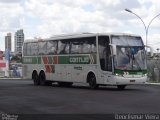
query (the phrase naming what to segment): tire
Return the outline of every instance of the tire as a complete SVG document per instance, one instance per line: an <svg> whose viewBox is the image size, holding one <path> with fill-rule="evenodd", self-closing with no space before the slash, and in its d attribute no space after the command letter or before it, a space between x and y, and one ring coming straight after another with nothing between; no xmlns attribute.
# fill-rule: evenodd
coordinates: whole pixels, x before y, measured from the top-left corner
<svg viewBox="0 0 160 120"><path fill-rule="evenodd" d="M40 85L45 86L47 84L46 79L45 73L44 72L40 72L39 78L40 82Z"/></svg>
<svg viewBox="0 0 160 120"><path fill-rule="evenodd" d="M89 74L87 78L89 85L91 89L96 89L100 86L96 83L96 78L94 74L92 73L90 74Z"/></svg>
<svg viewBox="0 0 160 120"><path fill-rule="evenodd" d="M34 72L32 76L33 81L34 85L40 85L39 77L38 76L37 72Z"/></svg>
<svg viewBox="0 0 160 120"><path fill-rule="evenodd" d="M127 85L117 85L117 88L120 90L124 90L126 86Z"/></svg>

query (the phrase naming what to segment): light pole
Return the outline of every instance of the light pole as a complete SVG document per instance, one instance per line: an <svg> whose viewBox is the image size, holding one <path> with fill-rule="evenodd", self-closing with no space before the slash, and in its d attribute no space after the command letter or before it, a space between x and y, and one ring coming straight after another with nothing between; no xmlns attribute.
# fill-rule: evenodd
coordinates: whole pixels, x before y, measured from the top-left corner
<svg viewBox="0 0 160 120"><path fill-rule="evenodd" d="M160 16L160 13L153 18L151 20L148 25L147 27L146 25L141 17L139 16L135 13L128 9L126 9L124 10L135 15L140 19L143 24L145 28L146 42L146 47L148 44L148 40L147 35L148 37L148 31L151 24L153 20L159 16Z"/></svg>
<svg viewBox="0 0 160 120"><path fill-rule="evenodd" d="M157 50L157 56L159 59L159 54L158 56L159 52L160 49L159 48L155 49Z"/></svg>

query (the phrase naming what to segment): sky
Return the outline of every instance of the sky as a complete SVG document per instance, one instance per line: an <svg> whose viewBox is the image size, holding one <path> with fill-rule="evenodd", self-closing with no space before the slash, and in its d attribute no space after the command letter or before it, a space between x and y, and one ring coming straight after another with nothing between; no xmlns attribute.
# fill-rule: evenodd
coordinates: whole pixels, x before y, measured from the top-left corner
<svg viewBox="0 0 160 120"><path fill-rule="evenodd" d="M0 0L0 50L4 50L5 46L5 37L8 32L12 33L12 43L14 43L14 33L20 29L24 29L25 39L40 38L47 38L51 36L62 34L81 33L85 32L104 33L112 32L115 33L131 33L140 35L143 39L144 43L146 43L146 35L145 28L142 22L138 17L131 13L125 11L126 8L137 14L142 19L146 26L148 26L150 22L156 15L160 14L160 0ZM156 48L160 48L160 16L157 16L151 23L149 27L147 36L148 40L148 44L154 48L154 52L157 52ZM12 46L12 52L14 49L14 44Z"/></svg>

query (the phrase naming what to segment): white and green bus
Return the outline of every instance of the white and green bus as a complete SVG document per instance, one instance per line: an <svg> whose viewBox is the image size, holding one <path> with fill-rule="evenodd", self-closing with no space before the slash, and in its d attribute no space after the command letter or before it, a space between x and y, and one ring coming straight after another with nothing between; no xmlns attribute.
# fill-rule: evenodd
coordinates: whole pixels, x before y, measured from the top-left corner
<svg viewBox="0 0 160 120"><path fill-rule="evenodd" d="M53 83L51 82L56 82L60 85L65 85L69 86L76 82L79 83L88 83L91 88L96 88L100 85L114 85L121 89L125 89L126 85L137 84L144 84L147 79L147 73L146 56L145 47L141 37L137 35L125 34L119 34L86 33L76 34L62 35L56 36L46 39L25 40L23 47L23 76L26 78L32 78L35 85L49 85Z"/></svg>

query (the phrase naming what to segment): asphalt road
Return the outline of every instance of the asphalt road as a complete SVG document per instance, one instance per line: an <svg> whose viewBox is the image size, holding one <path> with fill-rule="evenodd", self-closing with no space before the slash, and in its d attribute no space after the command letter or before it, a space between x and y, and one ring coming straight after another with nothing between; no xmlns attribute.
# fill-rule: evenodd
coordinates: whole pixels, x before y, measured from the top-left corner
<svg viewBox="0 0 160 120"><path fill-rule="evenodd" d="M120 91L115 87L102 87L97 90L91 90L88 86L81 84L74 84L73 87L59 87L58 85L46 86L34 86L31 80L0 80L0 113L28 114L99 114L122 113L160 113L160 86L150 85L137 85L127 86L125 90Z"/></svg>

